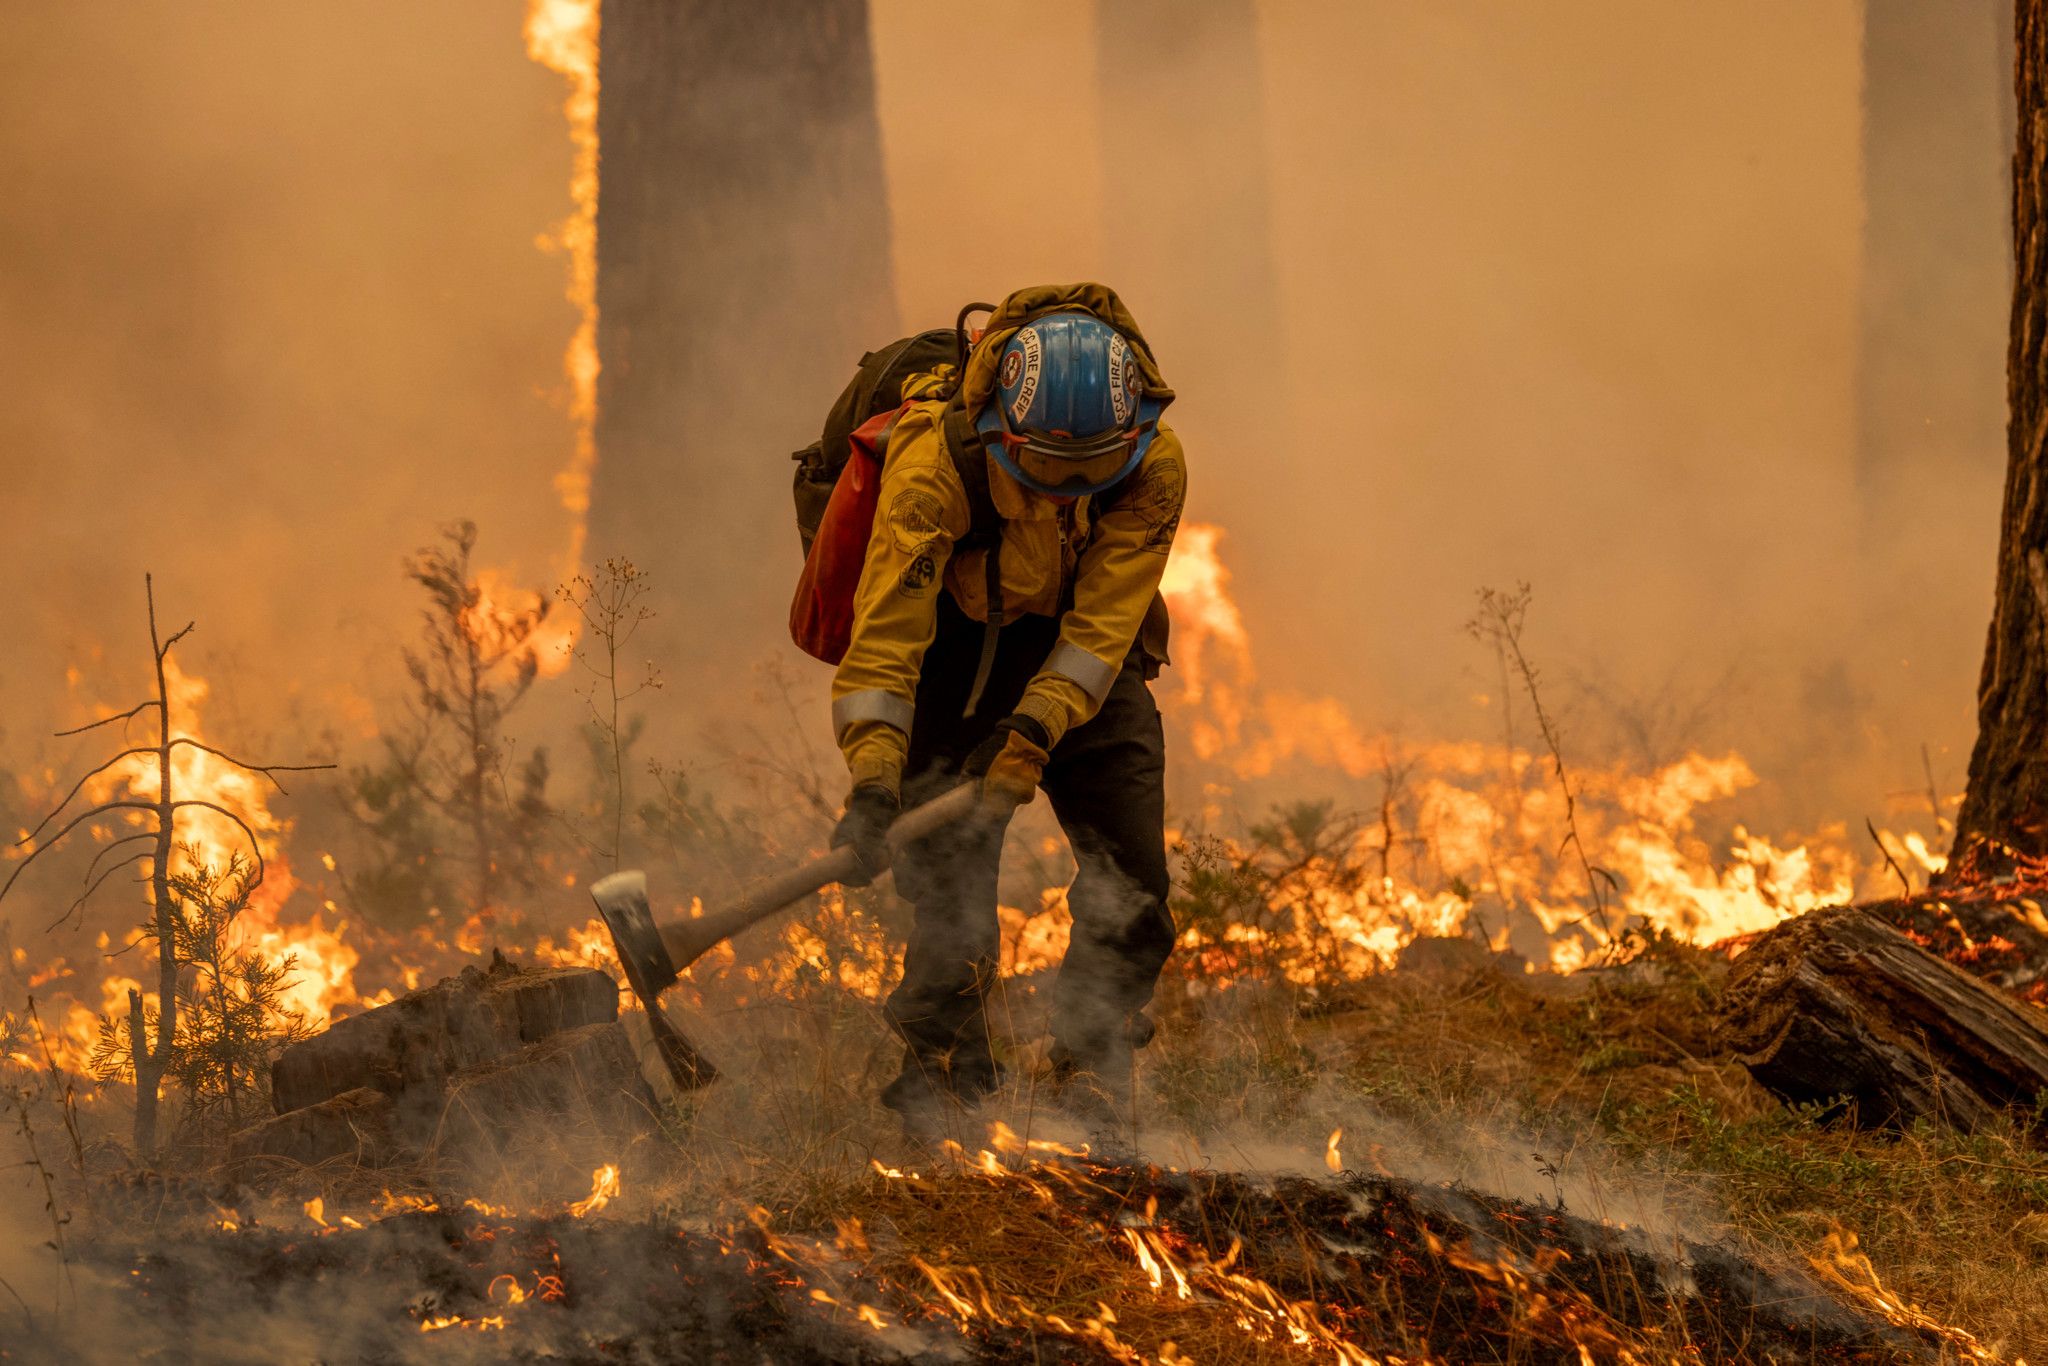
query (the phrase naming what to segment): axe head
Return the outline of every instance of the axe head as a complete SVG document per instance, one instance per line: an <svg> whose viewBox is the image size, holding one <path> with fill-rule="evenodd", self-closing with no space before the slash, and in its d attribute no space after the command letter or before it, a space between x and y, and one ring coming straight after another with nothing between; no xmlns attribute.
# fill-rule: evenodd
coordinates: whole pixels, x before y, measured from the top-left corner
<svg viewBox="0 0 2048 1366"><path fill-rule="evenodd" d="M643 871L633 870L610 874L592 885L591 894L605 922L631 990L652 1011L660 993L675 982L679 975L654 925Z"/></svg>
<svg viewBox="0 0 2048 1366"><path fill-rule="evenodd" d="M590 892L605 922L630 988L646 1010L652 1034L677 1083L685 1089L705 1085L717 1077L717 1069L669 1022L659 1003L659 995L680 976L653 922L644 873L634 870L611 874L593 885Z"/></svg>

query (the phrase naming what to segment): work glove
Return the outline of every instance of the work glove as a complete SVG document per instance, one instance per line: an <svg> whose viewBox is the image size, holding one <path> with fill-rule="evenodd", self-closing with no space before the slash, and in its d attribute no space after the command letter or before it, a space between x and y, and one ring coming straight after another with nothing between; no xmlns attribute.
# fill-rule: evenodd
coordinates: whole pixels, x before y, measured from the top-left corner
<svg viewBox="0 0 2048 1366"><path fill-rule="evenodd" d="M845 811L832 833L830 843L833 848L849 847L853 852L860 871L842 880L842 886L866 887L890 866L891 854L887 839L888 829L900 812L900 799L896 790L879 783L862 783L855 787L847 800Z"/></svg>
<svg viewBox="0 0 2048 1366"><path fill-rule="evenodd" d="M962 771L977 782L984 807L1005 815L1028 803L1036 792L1050 754L1051 737L1039 719L1019 713L1004 719L968 757Z"/></svg>

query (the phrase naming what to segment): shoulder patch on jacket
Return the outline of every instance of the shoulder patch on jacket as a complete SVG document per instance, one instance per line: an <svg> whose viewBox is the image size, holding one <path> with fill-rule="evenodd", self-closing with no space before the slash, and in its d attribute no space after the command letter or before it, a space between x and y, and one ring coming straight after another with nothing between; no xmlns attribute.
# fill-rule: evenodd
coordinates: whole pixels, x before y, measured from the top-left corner
<svg viewBox="0 0 2048 1366"><path fill-rule="evenodd" d="M938 576L935 558L929 549L919 549L903 568L898 584L898 591L907 597L918 598L926 596L935 588Z"/></svg>
<svg viewBox="0 0 2048 1366"><path fill-rule="evenodd" d="M1177 455L1168 455L1150 463L1138 473L1134 487L1120 500L1120 507L1129 511L1147 528L1143 550L1163 554L1169 551L1178 527L1185 493L1185 475L1181 458Z"/></svg>
<svg viewBox="0 0 2048 1366"><path fill-rule="evenodd" d="M943 511L941 503L935 495L920 489L907 489L894 496L886 513L887 520L897 548L906 555L915 555L925 550L931 541L943 533Z"/></svg>

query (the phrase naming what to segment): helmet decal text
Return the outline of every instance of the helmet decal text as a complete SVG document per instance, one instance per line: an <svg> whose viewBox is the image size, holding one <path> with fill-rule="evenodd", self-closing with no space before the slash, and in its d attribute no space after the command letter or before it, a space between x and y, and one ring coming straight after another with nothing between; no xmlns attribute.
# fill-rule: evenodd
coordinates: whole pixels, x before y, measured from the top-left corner
<svg viewBox="0 0 2048 1366"><path fill-rule="evenodd" d="M1118 427L1127 426L1132 415L1134 390L1132 384L1137 369L1129 347L1122 335L1114 335L1108 349L1109 388L1114 420Z"/></svg>
<svg viewBox="0 0 2048 1366"><path fill-rule="evenodd" d="M1024 424L1035 400L1039 386L1042 362L1042 342L1035 328L1027 327L1019 331L1017 339L1021 345L1022 373L1010 402L1012 421L1020 425Z"/></svg>

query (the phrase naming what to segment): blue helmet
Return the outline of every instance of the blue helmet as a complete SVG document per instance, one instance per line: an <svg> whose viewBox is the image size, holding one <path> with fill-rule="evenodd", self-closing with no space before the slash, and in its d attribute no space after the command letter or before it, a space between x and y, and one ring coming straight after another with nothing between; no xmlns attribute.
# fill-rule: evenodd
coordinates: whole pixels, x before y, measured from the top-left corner
<svg viewBox="0 0 2048 1366"><path fill-rule="evenodd" d="M1005 344L998 365L997 388L976 423L1002 469L1027 487L1046 494L1074 497L1101 492L1124 478L1137 466L1157 429L1160 404L1147 398L1136 351L1128 340L1109 325L1086 313L1055 313L1022 326Z"/></svg>

